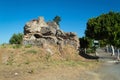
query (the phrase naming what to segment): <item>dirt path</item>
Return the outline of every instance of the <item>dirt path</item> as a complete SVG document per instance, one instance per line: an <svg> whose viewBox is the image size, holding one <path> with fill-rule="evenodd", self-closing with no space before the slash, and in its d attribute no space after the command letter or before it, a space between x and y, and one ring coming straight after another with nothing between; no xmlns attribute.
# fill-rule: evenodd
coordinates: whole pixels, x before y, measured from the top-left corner
<svg viewBox="0 0 120 80"><path fill-rule="evenodd" d="M98 60L100 61L104 64L100 67L102 68L98 68L100 69L96 72L100 75L100 80L120 80L119 74L120 76L120 69L119 71L120 66L120 62L118 60L117 62L116 56L111 56L111 54L109 53L104 52L104 49L98 49L97 51L99 55L100 59Z"/></svg>

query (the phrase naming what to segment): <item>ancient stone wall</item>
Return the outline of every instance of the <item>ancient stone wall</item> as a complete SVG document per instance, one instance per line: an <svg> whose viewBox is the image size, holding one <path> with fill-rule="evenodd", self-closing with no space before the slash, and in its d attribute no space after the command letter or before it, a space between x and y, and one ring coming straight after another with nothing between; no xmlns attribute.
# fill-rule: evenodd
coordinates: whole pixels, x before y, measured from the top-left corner
<svg viewBox="0 0 120 80"><path fill-rule="evenodd" d="M38 19L30 21L29 23L28 21L24 27L24 33L23 44L25 45L32 44L30 45L40 46L44 46L45 44L50 45L62 45L60 46L69 45L67 44L74 46L76 50L77 49L79 48L79 40L75 33L71 32L65 33L67 32L63 32L62 29L61 31L58 25L54 22L45 22L43 17L39 17Z"/></svg>

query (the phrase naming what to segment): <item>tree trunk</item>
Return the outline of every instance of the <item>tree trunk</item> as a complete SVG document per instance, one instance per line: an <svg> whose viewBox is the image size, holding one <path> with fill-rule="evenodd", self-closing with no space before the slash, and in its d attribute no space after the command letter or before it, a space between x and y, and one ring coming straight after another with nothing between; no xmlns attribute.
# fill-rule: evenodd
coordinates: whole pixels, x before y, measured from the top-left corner
<svg viewBox="0 0 120 80"><path fill-rule="evenodd" d="M106 46L106 52L108 53L109 52L109 48L107 44Z"/></svg>
<svg viewBox="0 0 120 80"><path fill-rule="evenodd" d="M86 47L84 50L84 51L86 55Z"/></svg>
<svg viewBox="0 0 120 80"><path fill-rule="evenodd" d="M118 52L117 59L120 60L119 53L119 49L117 49L117 54Z"/></svg>
<svg viewBox="0 0 120 80"><path fill-rule="evenodd" d="M96 50L95 52L95 56L98 56L98 54Z"/></svg>
<svg viewBox="0 0 120 80"><path fill-rule="evenodd" d="M111 45L112 52L112 56L116 55L115 54L115 51L113 45Z"/></svg>

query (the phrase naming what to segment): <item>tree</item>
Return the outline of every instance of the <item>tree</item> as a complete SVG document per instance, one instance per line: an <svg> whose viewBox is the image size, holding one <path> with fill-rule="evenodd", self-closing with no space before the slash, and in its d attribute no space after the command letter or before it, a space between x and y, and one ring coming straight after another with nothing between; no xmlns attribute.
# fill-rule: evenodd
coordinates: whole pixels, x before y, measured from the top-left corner
<svg viewBox="0 0 120 80"><path fill-rule="evenodd" d="M115 36L116 35L117 35L120 30L120 13L116 13L111 11L109 13L105 14L103 14L95 18L92 18L88 20L87 24L87 28L85 32L85 35L90 38L100 40L106 40L107 38L108 42L107 43L113 44Z"/></svg>
<svg viewBox="0 0 120 80"><path fill-rule="evenodd" d="M83 38L79 38L80 43L80 47L83 48L88 48L90 43L88 39L85 37L81 37Z"/></svg>
<svg viewBox="0 0 120 80"><path fill-rule="evenodd" d="M87 48L90 48L92 44L92 40L87 38L88 37L81 37L83 38L79 38L80 44L81 49L85 51L83 52L86 53Z"/></svg>
<svg viewBox="0 0 120 80"><path fill-rule="evenodd" d="M10 44L21 44L23 39L23 34L21 33L17 33L19 34L13 34L9 41Z"/></svg>
<svg viewBox="0 0 120 80"><path fill-rule="evenodd" d="M61 22L61 17L60 16L56 16L53 20L55 22L59 25L60 20Z"/></svg>
<svg viewBox="0 0 120 80"><path fill-rule="evenodd" d="M105 14L103 14L95 18L92 18L88 20L87 24L87 28L85 32L85 35L90 38L93 39L102 40L106 41L106 44L109 44L114 46L118 46L118 44L120 44L119 38L120 38L119 34L120 36L120 13L117 12L117 13L110 11L109 13Z"/></svg>
<svg viewBox="0 0 120 80"><path fill-rule="evenodd" d="M120 48L120 38L119 40L120 36L120 31L117 33L116 34L114 40L114 45L117 49L117 55L118 53L117 58L119 60L120 60L120 56L119 52Z"/></svg>

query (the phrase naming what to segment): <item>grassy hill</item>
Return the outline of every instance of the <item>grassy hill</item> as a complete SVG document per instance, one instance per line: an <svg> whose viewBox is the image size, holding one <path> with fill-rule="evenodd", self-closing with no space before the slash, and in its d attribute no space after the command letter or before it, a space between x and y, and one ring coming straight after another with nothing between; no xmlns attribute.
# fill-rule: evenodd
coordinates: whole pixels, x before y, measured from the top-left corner
<svg viewBox="0 0 120 80"><path fill-rule="evenodd" d="M92 69L98 67L95 65L99 63L96 61L91 60L87 60L80 56L79 56L78 52L74 49L74 47L68 45L63 47L63 48L61 51L58 46L47 46L47 48L36 47L34 46L29 45L25 46L17 45L1 45L0 48L0 80L37 80L76 80L81 77L84 77L86 72L92 70ZM88 78L90 77L92 76L88 76ZM96 80L96 78L94 79Z"/></svg>

